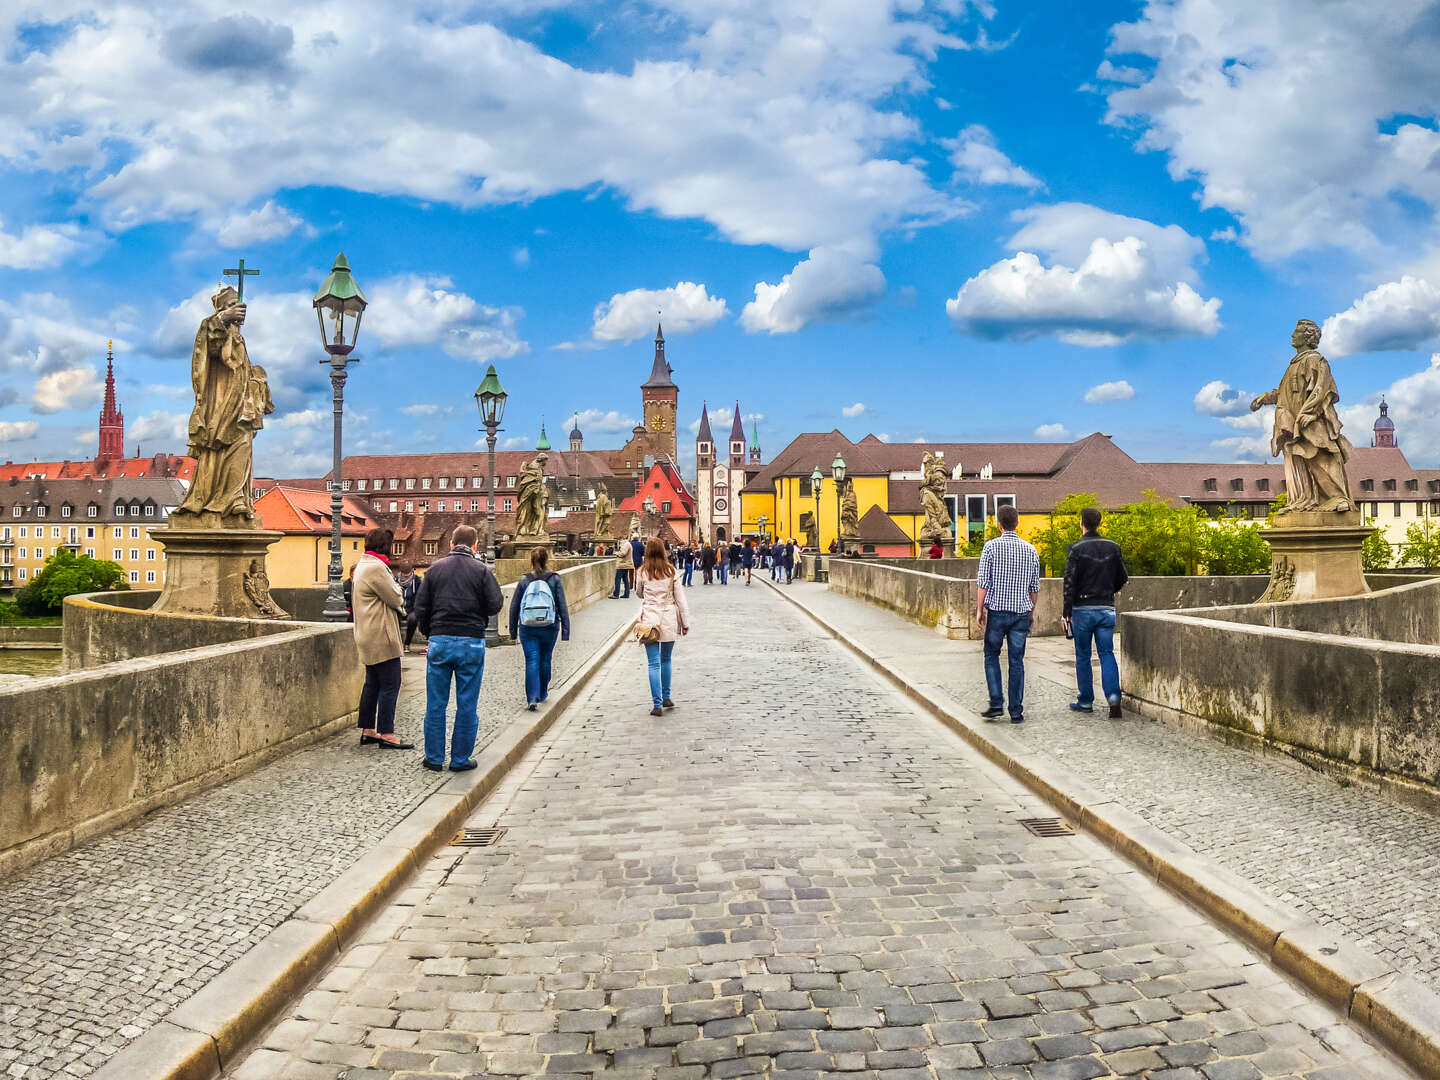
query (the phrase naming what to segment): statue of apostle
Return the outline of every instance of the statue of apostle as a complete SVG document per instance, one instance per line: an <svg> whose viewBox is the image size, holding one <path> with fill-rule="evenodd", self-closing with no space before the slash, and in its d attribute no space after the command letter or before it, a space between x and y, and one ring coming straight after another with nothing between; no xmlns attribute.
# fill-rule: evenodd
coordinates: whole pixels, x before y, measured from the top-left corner
<svg viewBox="0 0 1440 1080"><path fill-rule="evenodd" d="M600 483L594 504L595 520L594 532L597 537L609 537L609 531L615 507L614 500L610 497L606 484Z"/></svg>
<svg viewBox="0 0 1440 1080"><path fill-rule="evenodd" d="M950 474L941 458L927 452L924 456L922 467L923 482L920 490L922 506L925 516L925 521L921 537L945 545L952 540L949 509L945 499L946 487Z"/></svg>
<svg viewBox="0 0 1440 1080"><path fill-rule="evenodd" d="M548 535L548 515L549 497L544 472L548 458L545 452L541 452L524 466L517 484L516 528L518 537L543 537Z"/></svg>
<svg viewBox="0 0 1440 1080"><path fill-rule="evenodd" d="M1278 514L1306 511L1339 512L1353 510L1345 469L1351 447L1343 435L1335 407L1339 393L1326 358L1317 351L1322 331L1312 320L1300 319L1291 337L1295 352L1278 388L1251 401L1252 412L1270 404L1276 405L1271 443L1272 454L1283 455L1288 500Z"/></svg>
<svg viewBox="0 0 1440 1080"><path fill-rule="evenodd" d="M253 439L263 425L263 416L275 411L264 368L250 363L241 329L247 311L235 288L224 284L211 299L215 312L202 321L194 342L191 369L195 400L189 423L189 453L198 463L187 496L171 520L173 524L225 528L254 528L256 519L251 495Z"/></svg>

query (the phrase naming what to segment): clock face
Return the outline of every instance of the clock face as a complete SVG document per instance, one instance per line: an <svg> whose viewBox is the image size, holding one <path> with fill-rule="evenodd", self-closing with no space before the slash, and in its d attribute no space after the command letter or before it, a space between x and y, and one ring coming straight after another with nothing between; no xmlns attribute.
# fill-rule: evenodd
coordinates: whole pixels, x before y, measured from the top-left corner
<svg viewBox="0 0 1440 1080"><path fill-rule="evenodd" d="M717 498L714 502L714 509L717 514L724 514L728 509L728 500L724 498Z"/></svg>

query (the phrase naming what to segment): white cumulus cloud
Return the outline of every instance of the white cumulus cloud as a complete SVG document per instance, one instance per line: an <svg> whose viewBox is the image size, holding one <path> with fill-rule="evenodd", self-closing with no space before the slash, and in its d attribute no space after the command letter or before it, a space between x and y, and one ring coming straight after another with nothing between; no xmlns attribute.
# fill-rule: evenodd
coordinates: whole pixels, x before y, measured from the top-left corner
<svg viewBox="0 0 1440 1080"><path fill-rule="evenodd" d="M34 436L38 426L35 421L0 421L0 443L25 440Z"/></svg>
<svg viewBox="0 0 1440 1080"><path fill-rule="evenodd" d="M1037 427L1034 432L1034 437L1041 441L1069 441L1072 437L1071 433L1062 423L1048 423Z"/></svg>
<svg viewBox="0 0 1440 1080"><path fill-rule="evenodd" d="M60 265L86 243L86 235L76 224L26 225L17 233L6 232L0 221L0 267L23 270L48 268Z"/></svg>
<svg viewBox="0 0 1440 1080"><path fill-rule="evenodd" d="M614 295L606 302L596 305L593 314L592 336L594 340L628 342L654 333L657 323L663 322L667 333L684 333L704 330L713 326L725 316L728 306L723 298L710 296L704 283L683 281L664 289L635 289Z"/></svg>
<svg viewBox="0 0 1440 1080"><path fill-rule="evenodd" d="M842 415L848 418L858 417L866 412L866 407L862 402L857 402L852 405L842 408Z"/></svg>
<svg viewBox="0 0 1440 1080"><path fill-rule="evenodd" d="M593 433L604 434L622 432L630 432L637 424L636 419L617 410L586 409L580 412L571 420L587 437ZM698 431L698 420L694 427Z"/></svg>
<svg viewBox="0 0 1440 1080"><path fill-rule="evenodd" d="M815 248L776 284L760 282L755 285L755 299L744 306L740 321L747 332L793 333L812 323L838 321L860 317L872 310L886 291L885 278L879 267L847 251L833 248Z"/></svg>
<svg viewBox="0 0 1440 1080"><path fill-rule="evenodd" d="M301 218L286 208L272 200L267 200L262 206L247 212L236 212L217 222L214 228L217 240L223 248L239 248L266 244L283 238L298 230L310 232Z"/></svg>
<svg viewBox="0 0 1440 1080"><path fill-rule="evenodd" d="M188 439L188 414L162 411L154 411L131 421L127 420L126 437L131 446L141 446L151 444L149 448L157 452L162 450L172 453L184 453Z"/></svg>
<svg viewBox="0 0 1440 1080"><path fill-rule="evenodd" d="M1348 309L1325 320L1322 329L1322 352L1335 357L1368 352L1415 350L1440 336L1440 288L1421 278L1405 275L1399 280L1381 284L1356 300Z"/></svg>
<svg viewBox="0 0 1440 1080"><path fill-rule="evenodd" d="M1133 399L1136 392L1126 379L1099 384L1089 389L1084 396L1084 400L1088 403L1106 403Z"/></svg>
<svg viewBox="0 0 1440 1080"><path fill-rule="evenodd" d="M64 410L87 407L98 403L104 394L104 384L94 367L86 366L55 371L42 375L35 384L32 401L31 411L38 414L50 414Z"/></svg>
<svg viewBox="0 0 1440 1080"><path fill-rule="evenodd" d="M1204 299L1188 282L1166 280L1146 242L1132 236L1116 242L1095 238L1082 262L1075 268L1060 264L1045 266L1035 254L1023 251L991 266L967 281L945 307L960 332L982 339L1023 341L1051 335L1066 343L1085 346L1109 346L1137 340L1162 340L1217 333L1220 299Z"/></svg>
<svg viewBox="0 0 1440 1080"><path fill-rule="evenodd" d="M1217 417L1233 416L1248 412L1250 403L1255 395L1231 388L1229 384L1220 380L1214 380L1201 387L1194 397L1194 406L1197 413Z"/></svg>
<svg viewBox="0 0 1440 1080"><path fill-rule="evenodd" d="M1027 188L1037 188L1043 186L1040 180L1024 168L1016 164L996 146L993 134L983 125L971 125L963 130L957 138L940 140L943 147L951 151L950 160L960 174L969 181L982 185L1006 185Z"/></svg>

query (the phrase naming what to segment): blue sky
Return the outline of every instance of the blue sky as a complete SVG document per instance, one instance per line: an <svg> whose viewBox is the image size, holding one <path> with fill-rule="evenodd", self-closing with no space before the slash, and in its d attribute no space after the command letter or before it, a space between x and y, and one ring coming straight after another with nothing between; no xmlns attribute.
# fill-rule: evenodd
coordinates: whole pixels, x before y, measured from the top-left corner
<svg viewBox="0 0 1440 1080"><path fill-rule="evenodd" d="M92 455L106 338L114 338L131 448L183 450L189 341L221 270L242 256L263 274L247 283L251 356L268 367L279 407L255 445L259 471L317 475L329 460L329 400L309 298L342 248L371 300L347 394L348 452L461 450L476 442L473 389L493 361L511 394L506 439L533 446L543 412L553 439L579 411L589 446L618 446L638 413L657 308L663 311L683 423L697 421L702 401L756 415L767 455L804 429L963 441L1062 439L1104 430L1141 459L1252 460L1264 454L1266 413L1250 414L1247 399L1276 385L1296 317L1323 322L1351 439L1363 445L1383 392L1414 464L1440 466L1440 229L1440 81L1434 78L1440 7L1417 0L1103 2L700 0L624 4L521 0L226 5L199 1L22 4L0 20L0 460Z"/></svg>

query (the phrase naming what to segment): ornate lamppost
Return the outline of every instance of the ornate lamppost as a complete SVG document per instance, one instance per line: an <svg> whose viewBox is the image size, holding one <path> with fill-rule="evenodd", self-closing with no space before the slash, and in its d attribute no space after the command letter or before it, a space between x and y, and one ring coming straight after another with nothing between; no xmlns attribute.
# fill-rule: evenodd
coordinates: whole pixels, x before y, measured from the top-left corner
<svg viewBox="0 0 1440 1080"><path fill-rule="evenodd" d="M821 489L823 484L823 475L817 463L811 475L812 491L815 505L814 520L817 556L822 550L821 545L820 508Z"/></svg>
<svg viewBox="0 0 1440 1080"><path fill-rule="evenodd" d="M838 450L831 467L836 489L837 515L837 554L843 557L844 553L843 518L842 504L844 483L846 476L846 464Z"/></svg>
<svg viewBox="0 0 1440 1080"><path fill-rule="evenodd" d="M503 390L493 364L491 364L483 381L474 394L485 431L488 451L488 473L486 522L487 526L486 561L493 567L496 558L495 535L495 454L496 439L508 394Z"/></svg>
<svg viewBox="0 0 1440 1080"><path fill-rule="evenodd" d="M333 459L331 483L331 541L327 595L322 618L329 622L345 622L347 617L343 590L342 537L343 502L342 444L343 394L348 364L360 359L351 355L357 339L359 326L367 301L350 272L344 252L336 256L330 273L317 292L312 303L317 315L323 346L329 357L320 363L329 363L333 405ZM325 321L327 316L332 320L333 332L327 336Z"/></svg>

